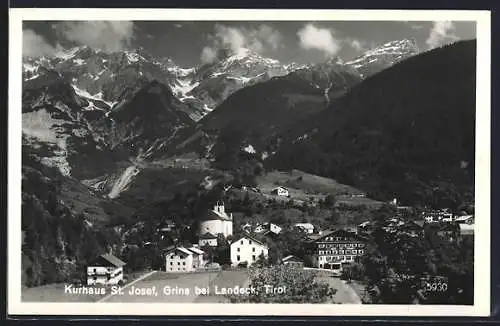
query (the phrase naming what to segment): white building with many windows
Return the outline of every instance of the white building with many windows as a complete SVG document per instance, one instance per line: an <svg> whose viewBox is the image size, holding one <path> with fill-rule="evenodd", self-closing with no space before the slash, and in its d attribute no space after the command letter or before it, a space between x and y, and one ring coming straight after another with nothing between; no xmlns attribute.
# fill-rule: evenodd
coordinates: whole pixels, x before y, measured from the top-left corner
<svg viewBox="0 0 500 326"><path fill-rule="evenodd" d="M368 239L355 233L341 229L333 231L325 232L321 237L314 239L315 250L313 258L316 267L326 269L340 270L343 264L353 263L357 256L363 256L369 243Z"/></svg>
<svg viewBox="0 0 500 326"><path fill-rule="evenodd" d="M247 235L245 235L234 241L230 246L230 250L231 262L232 266L238 266L239 264L246 263L248 267L257 261L262 254L267 260L268 254L268 246L264 243Z"/></svg>
<svg viewBox="0 0 500 326"><path fill-rule="evenodd" d="M198 248L194 247L187 248L183 247L177 247L168 251L165 256L165 271L172 273L179 273L192 272L201 267L205 266L204 256L204 252Z"/></svg>

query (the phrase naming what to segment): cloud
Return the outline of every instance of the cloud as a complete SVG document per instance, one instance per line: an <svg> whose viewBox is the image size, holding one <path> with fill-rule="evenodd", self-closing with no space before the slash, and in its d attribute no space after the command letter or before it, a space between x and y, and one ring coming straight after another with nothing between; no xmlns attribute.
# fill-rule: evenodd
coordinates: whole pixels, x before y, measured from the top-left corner
<svg viewBox="0 0 500 326"><path fill-rule="evenodd" d="M412 28L414 30L421 30L425 28L425 25L418 24L412 23L409 24L410 28Z"/></svg>
<svg viewBox="0 0 500 326"><path fill-rule="evenodd" d="M217 55L217 51L213 48L207 46L202 49L201 57L200 57L202 62L204 63L208 63L212 62L216 59Z"/></svg>
<svg viewBox="0 0 500 326"><path fill-rule="evenodd" d="M440 46L448 42L455 41L460 38L455 34L455 27L452 21L435 21L431 29L428 37L426 43L430 49Z"/></svg>
<svg viewBox="0 0 500 326"><path fill-rule="evenodd" d="M322 51L328 56L334 55L340 50L342 46L341 41L335 38L333 30L324 28L318 28L312 24L307 24L296 33L299 38L299 44L302 48L307 50L314 49Z"/></svg>
<svg viewBox="0 0 500 326"><path fill-rule="evenodd" d="M81 21L77 22L65 22L58 24L57 29L60 36L67 40L81 45L85 45L108 52L115 52L123 50L130 46L131 42L134 38L134 23L130 21Z"/></svg>
<svg viewBox="0 0 500 326"><path fill-rule="evenodd" d="M241 27L233 27L220 24L216 24L214 33L208 36L209 45L204 47L201 54L201 58L202 62L207 63L213 62L219 49L223 49L227 48L232 50L233 52L237 52L243 48L247 48L253 51L260 53L264 52L270 49L275 50L282 47L282 36L280 32L268 25L263 24L255 28Z"/></svg>
<svg viewBox="0 0 500 326"><path fill-rule="evenodd" d="M23 57L30 57L51 56L55 54L55 53L62 48L59 44L55 47L48 43L46 39L42 36L37 34L31 29L24 29L23 32L23 46L22 51Z"/></svg>

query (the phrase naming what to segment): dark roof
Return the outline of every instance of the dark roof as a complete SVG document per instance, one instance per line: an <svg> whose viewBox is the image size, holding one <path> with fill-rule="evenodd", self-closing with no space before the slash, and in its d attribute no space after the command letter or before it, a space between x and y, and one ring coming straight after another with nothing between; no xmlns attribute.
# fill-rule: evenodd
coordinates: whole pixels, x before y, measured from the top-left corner
<svg viewBox="0 0 500 326"><path fill-rule="evenodd" d="M413 223L421 227L423 227L425 223L425 221L421 220L417 220L419 221L413 221Z"/></svg>
<svg viewBox="0 0 500 326"><path fill-rule="evenodd" d="M217 239L217 236L212 234L213 233L208 232L203 234L198 238L203 239Z"/></svg>
<svg viewBox="0 0 500 326"><path fill-rule="evenodd" d="M203 221L217 220L228 221L232 221L231 217L229 215L228 218L224 218L215 213L213 210L208 210L206 214L204 214L200 220Z"/></svg>
<svg viewBox="0 0 500 326"><path fill-rule="evenodd" d="M328 236L334 235L343 236L348 236L356 238L367 241L369 240L367 237L356 234L356 233L341 229L336 229L338 230L328 231L327 231L324 233L319 237L313 240L312 242L316 242L321 240Z"/></svg>
<svg viewBox="0 0 500 326"><path fill-rule="evenodd" d="M90 265L105 266L109 266L120 267L126 265L126 263L121 260L113 255L111 254L104 254L100 256Z"/></svg>
<svg viewBox="0 0 500 326"><path fill-rule="evenodd" d="M287 262L291 261L296 262L303 262L303 260L299 258L298 257L293 255L291 255L284 257L282 260L282 262Z"/></svg>
<svg viewBox="0 0 500 326"><path fill-rule="evenodd" d="M246 238L254 241L262 245L266 245L265 242L260 240L255 237L248 234L243 234L233 241L232 243L235 243L244 238Z"/></svg>

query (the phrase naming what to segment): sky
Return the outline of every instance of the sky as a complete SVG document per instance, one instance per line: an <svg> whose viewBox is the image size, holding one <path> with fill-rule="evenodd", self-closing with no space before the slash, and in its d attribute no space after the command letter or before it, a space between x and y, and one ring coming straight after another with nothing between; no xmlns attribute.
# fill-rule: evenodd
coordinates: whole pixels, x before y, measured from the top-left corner
<svg viewBox="0 0 500 326"><path fill-rule="evenodd" d="M256 21L61 21L23 21L23 56L51 55L60 50L79 45L86 45L106 51L120 51L142 47L148 52L156 56L169 57L181 67L190 67L213 61L217 50L221 48L230 48L236 51L242 48L248 48L264 56L276 59L286 63L294 62L301 63L320 62L337 55L345 62L374 47L390 41L404 39L414 39L421 51L430 49L459 40L476 38L476 22L436 21Z"/></svg>

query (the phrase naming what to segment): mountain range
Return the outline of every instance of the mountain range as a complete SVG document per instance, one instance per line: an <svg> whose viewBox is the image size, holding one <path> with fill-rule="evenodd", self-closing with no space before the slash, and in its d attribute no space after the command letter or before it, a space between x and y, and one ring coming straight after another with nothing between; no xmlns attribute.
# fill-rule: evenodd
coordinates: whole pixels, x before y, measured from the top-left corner
<svg viewBox="0 0 500 326"><path fill-rule="evenodd" d="M23 64L22 130L23 134L23 229L28 232L30 250L53 250L37 254L47 257L56 256L56 260L46 259L37 263L37 270L65 270L92 249L83 239L67 244L74 229L106 247L106 224L116 229L124 219L151 215L165 207L164 199L180 196L176 191L203 192L219 180L251 181L258 171L299 169L357 187L374 199L387 200L397 197L405 204L454 207L473 200L475 127L475 41L463 41L421 54L412 40L399 40L384 44L346 62L334 56L320 63L305 65L279 62L246 49L237 51L221 50L214 62L190 68L181 68L168 58L155 58L141 48L120 53L108 53L87 47L76 47L51 57L25 58ZM36 276L36 284L58 281L45 275ZM195 204L186 202L178 210L183 211ZM66 255L60 256L55 248L63 248ZM46 235L40 235L40 230L49 230Z"/></svg>

